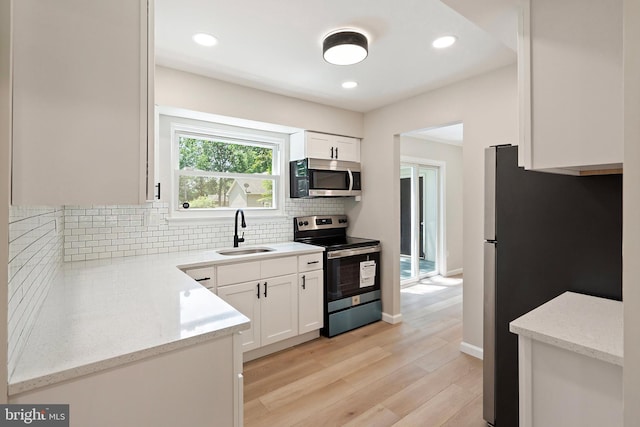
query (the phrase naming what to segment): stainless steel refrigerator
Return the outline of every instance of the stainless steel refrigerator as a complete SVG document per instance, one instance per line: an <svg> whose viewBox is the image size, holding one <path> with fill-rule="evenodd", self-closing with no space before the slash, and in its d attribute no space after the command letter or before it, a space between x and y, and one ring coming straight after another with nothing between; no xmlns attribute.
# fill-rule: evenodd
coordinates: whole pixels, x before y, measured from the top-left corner
<svg viewBox="0 0 640 427"><path fill-rule="evenodd" d="M488 423L497 427L518 427L518 365L517 336L508 331L509 322L568 290L618 300L622 300L622 175L574 176L528 171L517 166L517 147L499 146L486 149L485 158L484 316L483 370L484 418Z"/></svg>

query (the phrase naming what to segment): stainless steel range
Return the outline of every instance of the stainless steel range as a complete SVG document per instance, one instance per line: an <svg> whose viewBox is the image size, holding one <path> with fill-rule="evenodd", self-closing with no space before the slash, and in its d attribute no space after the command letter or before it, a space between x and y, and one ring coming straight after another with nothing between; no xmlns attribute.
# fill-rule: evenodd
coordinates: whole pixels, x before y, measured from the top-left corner
<svg viewBox="0 0 640 427"><path fill-rule="evenodd" d="M294 241L325 247L324 258L324 274L325 294L324 327L321 331L323 335L331 337L381 319L380 262L381 249L379 240L351 237L346 235L348 220L347 215L332 215L328 216L310 216L294 218Z"/></svg>

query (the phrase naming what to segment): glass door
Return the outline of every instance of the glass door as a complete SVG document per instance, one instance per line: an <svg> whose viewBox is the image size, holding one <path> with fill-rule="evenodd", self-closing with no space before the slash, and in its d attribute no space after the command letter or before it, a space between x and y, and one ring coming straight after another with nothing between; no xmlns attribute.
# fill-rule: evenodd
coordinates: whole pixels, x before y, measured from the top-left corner
<svg viewBox="0 0 640 427"><path fill-rule="evenodd" d="M439 168L435 166L412 164L402 164L400 174L401 224L401 257L400 261L401 271L401 281L403 285L412 283L426 277L438 274L439 220Z"/></svg>

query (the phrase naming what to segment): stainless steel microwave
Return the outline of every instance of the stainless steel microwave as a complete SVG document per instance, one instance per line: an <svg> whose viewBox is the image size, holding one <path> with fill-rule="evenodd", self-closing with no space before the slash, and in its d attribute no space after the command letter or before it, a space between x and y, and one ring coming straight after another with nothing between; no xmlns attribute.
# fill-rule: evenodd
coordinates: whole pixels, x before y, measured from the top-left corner
<svg viewBox="0 0 640 427"><path fill-rule="evenodd" d="M326 197L347 196L357 196L361 195L361 172L359 163L346 161L307 158L303 159L290 161L290 198Z"/></svg>

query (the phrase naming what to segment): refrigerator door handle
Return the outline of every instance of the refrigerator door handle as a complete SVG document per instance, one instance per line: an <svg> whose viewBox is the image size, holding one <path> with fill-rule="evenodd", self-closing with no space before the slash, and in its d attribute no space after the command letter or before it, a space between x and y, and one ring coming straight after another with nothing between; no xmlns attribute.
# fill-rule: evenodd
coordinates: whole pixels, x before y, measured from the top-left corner
<svg viewBox="0 0 640 427"><path fill-rule="evenodd" d="M484 184L485 188L484 195L485 195L484 206L484 240L496 241L496 229L495 225L496 221L495 215L496 197L496 176L497 154L497 147L490 147L485 149L485 180Z"/></svg>
<svg viewBox="0 0 640 427"><path fill-rule="evenodd" d="M490 425L495 425L495 355L496 307L496 242L484 242L484 305L483 340L483 417Z"/></svg>

